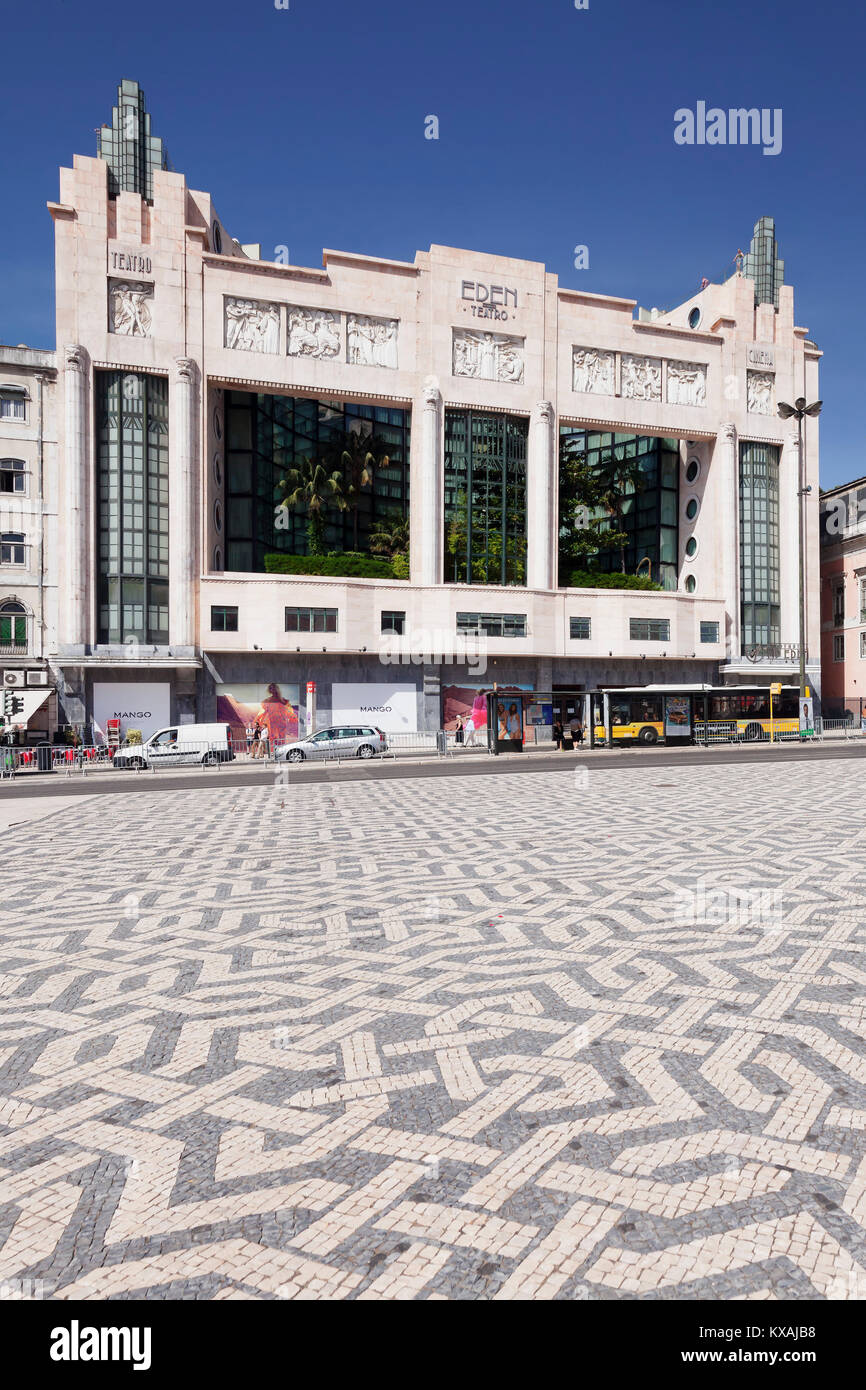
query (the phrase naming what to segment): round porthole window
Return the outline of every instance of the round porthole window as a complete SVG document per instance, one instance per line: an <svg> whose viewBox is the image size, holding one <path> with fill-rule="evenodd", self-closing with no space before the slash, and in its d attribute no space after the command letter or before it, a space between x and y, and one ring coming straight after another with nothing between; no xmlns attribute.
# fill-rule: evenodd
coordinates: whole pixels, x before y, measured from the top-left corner
<svg viewBox="0 0 866 1390"><path fill-rule="evenodd" d="M222 468L219 454L215 454L213 458L213 472L215 481L218 486L221 486L223 481Z"/></svg>
<svg viewBox="0 0 866 1390"><path fill-rule="evenodd" d="M222 528L222 509L219 501L217 500L214 504L213 514L214 520L214 525L217 532L221 534Z"/></svg>
<svg viewBox="0 0 866 1390"><path fill-rule="evenodd" d="M691 594L695 592L696 588L696 581L694 575L688 575L685 581L685 588L687 593Z"/></svg>
<svg viewBox="0 0 866 1390"><path fill-rule="evenodd" d="M213 428L216 439L221 441L222 435L222 427L220 417L218 411L214 411L213 420Z"/></svg>
<svg viewBox="0 0 866 1390"><path fill-rule="evenodd" d="M687 483L694 483L700 472L700 464L698 460L693 458L687 463L685 475Z"/></svg>
<svg viewBox="0 0 866 1390"><path fill-rule="evenodd" d="M219 255L222 250L222 242L221 229L218 222L215 219L212 226L212 238L214 251Z"/></svg>
<svg viewBox="0 0 866 1390"><path fill-rule="evenodd" d="M695 519L699 510L699 504L697 498L691 497L686 505L686 516L691 522Z"/></svg>
<svg viewBox="0 0 866 1390"><path fill-rule="evenodd" d="M701 312L699 307L695 305L690 312L688 318L689 327L694 330L697 329L701 321Z"/></svg>
<svg viewBox="0 0 866 1390"><path fill-rule="evenodd" d="M687 542L685 548L685 553L688 558L692 558L696 555L698 548L698 541L692 536Z"/></svg>
<svg viewBox="0 0 866 1390"><path fill-rule="evenodd" d="M215 547L213 554L213 568L216 572L222 570L222 552L220 547Z"/></svg>

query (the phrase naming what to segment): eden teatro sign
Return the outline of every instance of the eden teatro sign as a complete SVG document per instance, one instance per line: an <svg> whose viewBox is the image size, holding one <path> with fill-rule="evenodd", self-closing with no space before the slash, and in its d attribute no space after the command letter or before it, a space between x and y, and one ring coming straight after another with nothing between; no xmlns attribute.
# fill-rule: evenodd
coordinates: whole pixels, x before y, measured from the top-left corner
<svg viewBox="0 0 866 1390"><path fill-rule="evenodd" d="M490 318L500 320L507 320L509 316L507 310L509 303L514 310L518 308L517 290L499 285L490 285L464 280L461 284L461 301L471 301L471 314L479 318Z"/></svg>
<svg viewBox="0 0 866 1390"><path fill-rule="evenodd" d="M152 262L151 257L140 253L130 253L122 251L110 251L108 256L109 262L109 271L148 276L152 275Z"/></svg>

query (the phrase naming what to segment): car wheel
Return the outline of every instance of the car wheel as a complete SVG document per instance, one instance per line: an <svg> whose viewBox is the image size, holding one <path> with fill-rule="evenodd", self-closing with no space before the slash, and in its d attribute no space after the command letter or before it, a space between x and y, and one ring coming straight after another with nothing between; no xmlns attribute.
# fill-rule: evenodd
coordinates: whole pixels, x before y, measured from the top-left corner
<svg viewBox="0 0 866 1390"><path fill-rule="evenodd" d="M362 744L357 751L357 756L361 758L367 759L374 756L374 750L372 746L367 744Z"/></svg>
<svg viewBox="0 0 866 1390"><path fill-rule="evenodd" d="M129 762L128 766L137 771L145 770L146 765L145 761L140 758L131 758Z"/></svg>
<svg viewBox="0 0 866 1390"><path fill-rule="evenodd" d="M286 756L286 761L294 763L299 763L305 760L305 754L299 749L291 749Z"/></svg>
<svg viewBox="0 0 866 1390"><path fill-rule="evenodd" d="M657 731L653 728L648 726L641 728L638 736L640 742L646 745L651 745L656 743L658 739Z"/></svg>
<svg viewBox="0 0 866 1390"><path fill-rule="evenodd" d="M219 754L215 751L211 750L205 754L202 760L203 766L215 766L219 761Z"/></svg>

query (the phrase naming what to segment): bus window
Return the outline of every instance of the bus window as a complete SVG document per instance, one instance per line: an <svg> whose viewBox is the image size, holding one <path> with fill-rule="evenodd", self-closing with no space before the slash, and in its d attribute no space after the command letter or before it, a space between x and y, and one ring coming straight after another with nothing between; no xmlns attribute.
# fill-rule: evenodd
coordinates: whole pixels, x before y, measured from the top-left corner
<svg viewBox="0 0 866 1390"><path fill-rule="evenodd" d="M661 722L661 696L642 696L631 700L631 722L640 723Z"/></svg>
<svg viewBox="0 0 866 1390"><path fill-rule="evenodd" d="M631 702L627 700L611 700L610 705L611 721L612 725L617 726L625 725L631 723Z"/></svg>

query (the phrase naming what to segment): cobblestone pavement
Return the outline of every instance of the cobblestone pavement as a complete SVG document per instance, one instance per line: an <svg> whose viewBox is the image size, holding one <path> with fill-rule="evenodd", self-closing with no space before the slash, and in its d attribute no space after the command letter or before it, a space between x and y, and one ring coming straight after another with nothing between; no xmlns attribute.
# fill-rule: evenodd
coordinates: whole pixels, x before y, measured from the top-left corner
<svg viewBox="0 0 866 1390"><path fill-rule="evenodd" d="M108 804L96 796L5 832L0 939L0 1275L7 1296L110 1298L615 1299L863 1298L866 1294L866 1106L864 929L866 820L858 765L839 764L625 769L305 786L298 783L135 793Z"/></svg>

